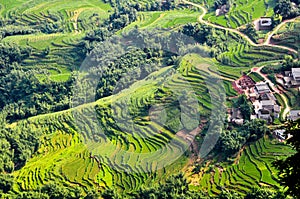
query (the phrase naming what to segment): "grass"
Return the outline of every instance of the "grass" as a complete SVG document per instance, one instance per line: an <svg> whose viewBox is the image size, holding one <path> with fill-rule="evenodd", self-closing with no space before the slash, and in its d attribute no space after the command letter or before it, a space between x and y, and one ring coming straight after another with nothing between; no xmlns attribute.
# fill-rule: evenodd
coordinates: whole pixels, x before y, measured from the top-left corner
<svg viewBox="0 0 300 199"><path fill-rule="evenodd" d="M259 82L264 81L264 79L260 74L253 72L249 74L249 78L250 76L255 82Z"/></svg>

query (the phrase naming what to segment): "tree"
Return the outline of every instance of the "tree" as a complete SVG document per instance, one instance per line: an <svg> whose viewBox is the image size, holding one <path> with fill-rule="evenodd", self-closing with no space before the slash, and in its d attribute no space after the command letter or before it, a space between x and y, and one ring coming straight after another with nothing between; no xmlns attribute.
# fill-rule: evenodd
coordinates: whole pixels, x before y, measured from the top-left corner
<svg viewBox="0 0 300 199"><path fill-rule="evenodd" d="M111 188L109 188L105 190L101 195L102 198L105 199L118 199L122 198L116 190L117 189Z"/></svg>
<svg viewBox="0 0 300 199"><path fill-rule="evenodd" d="M242 199L243 197L239 194L233 191L225 190L224 190L215 198L218 199Z"/></svg>
<svg viewBox="0 0 300 199"><path fill-rule="evenodd" d="M274 8L274 13L282 16L284 20L285 19L292 18L298 15L299 13L299 9L295 6L294 6L290 0L279 0L275 7Z"/></svg>
<svg viewBox="0 0 300 199"><path fill-rule="evenodd" d="M231 155L235 153L240 150L245 143L246 143L246 139L243 135L246 133L242 132L238 132L235 130L230 131L226 130L223 130L220 136L219 144L220 146L220 151L228 155Z"/></svg>
<svg viewBox="0 0 300 199"><path fill-rule="evenodd" d="M254 26L254 24L250 23L248 24L247 24L245 29L242 30L244 34L245 33L251 40L256 41L258 37L258 35Z"/></svg>
<svg viewBox="0 0 300 199"><path fill-rule="evenodd" d="M0 192L3 191L1 192L6 193L10 191L13 185L13 176L5 174L0 174Z"/></svg>
<svg viewBox="0 0 300 199"><path fill-rule="evenodd" d="M288 134L289 135L293 136L291 138L287 140L287 144L290 144L296 151L297 152L284 160L278 160L273 163L275 167L279 169L279 177L280 181L283 186L288 187L288 190L285 192L297 198L300 198L300 120L296 120L298 121L290 121L286 128L285 136L288 137Z"/></svg>
<svg viewBox="0 0 300 199"><path fill-rule="evenodd" d="M234 103L233 106L236 108L240 108L241 111L244 119L246 120L250 120L250 117L252 113L252 104L248 102L247 97L245 95L241 95L241 97L240 95Z"/></svg>
<svg viewBox="0 0 300 199"><path fill-rule="evenodd" d="M276 199L284 199L286 198L281 191L277 191L267 188L261 188L257 189L258 188L254 189L246 195L244 199Z"/></svg>

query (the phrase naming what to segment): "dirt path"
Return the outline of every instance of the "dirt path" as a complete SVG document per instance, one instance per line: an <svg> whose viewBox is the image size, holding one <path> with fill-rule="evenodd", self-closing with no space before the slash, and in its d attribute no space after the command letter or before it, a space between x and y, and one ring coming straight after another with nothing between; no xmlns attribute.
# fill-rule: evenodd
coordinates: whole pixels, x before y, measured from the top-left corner
<svg viewBox="0 0 300 199"><path fill-rule="evenodd" d="M297 17L292 19L286 20L281 23L275 28L272 31L267 34L264 44L267 45L271 45L270 42L271 39L273 35L277 33L279 29L288 23L296 21L298 19L300 19L300 16Z"/></svg>
<svg viewBox="0 0 300 199"><path fill-rule="evenodd" d="M266 41L266 42L262 44L258 44L254 42L246 35L238 30L231 28L225 27L220 25L214 24L210 22L203 20L203 18L207 13L207 9L202 6L198 4L190 2L186 0L182 0L183 3L191 5L199 8L202 10L202 14L200 15L198 19L200 23L206 24L206 25L220 29L228 31L235 33L239 35L246 40L253 46L259 47L263 46L267 46L279 48L284 49L295 53L299 53L296 50L288 47L276 45L270 44L269 41ZM272 33L268 36L271 38L272 37ZM288 22L289 21L284 21L283 24ZM280 28L276 27L275 30ZM294 20L297 18L289 20ZM282 22L279 26L281 26Z"/></svg>
<svg viewBox="0 0 300 199"><path fill-rule="evenodd" d="M74 11L74 13L73 18L72 16L71 21L73 21L73 25L75 32L76 33L80 33L80 31L78 29L78 20L79 16L81 13L81 12L85 10L85 8L81 8Z"/></svg>
<svg viewBox="0 0 300 199"><path fill-rule="evenodd" d="M300 16L289 20L287 20L279 24L273 31L268 34L264 43L260 44L258 44L252 41L248 36L236 29L229 28L225 27L203 20L203 17L207 14L207 10L202 6L198 4L190 2L186 0L182 0L183 3L191 5L199 8L202 10L202 14L198 17L199 22L205 24L209 26L228 31L235 33L239 35L246 40L253 46L259 47L263 46L267 46L279 48L287 50L293 52L297 54L298 52L294 49L288 47L277 45L270 44L270 41L273 35L282 27L287 23L292 22L300 18ZM255 72L262 76L269 84L274 91L280 95L284 102L286 107L284 111L283 112L283 118L285 119L290 110L290 107L289 107L287 98L283 95L279 89L275 87L275 86L267 77L267 76L261 73L261 69L265 66L261 66L263 67L253 69L253 72Z"/></svg>

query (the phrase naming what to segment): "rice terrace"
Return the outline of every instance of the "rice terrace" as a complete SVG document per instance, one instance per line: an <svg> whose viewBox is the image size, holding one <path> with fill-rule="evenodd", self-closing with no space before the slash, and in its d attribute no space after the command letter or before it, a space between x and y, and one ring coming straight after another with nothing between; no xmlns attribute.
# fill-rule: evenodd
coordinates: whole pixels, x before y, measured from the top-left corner
<svg viewBox="0 0 300 199"><path fill-rule="evenodd" d="M271 199L300 198L299 153L300 127L300 67L299 54L300 0L86 0L0 0L0 188L0 199L23 198L49 199L64 198L140 198L251 199L266 198Z"/></svg>

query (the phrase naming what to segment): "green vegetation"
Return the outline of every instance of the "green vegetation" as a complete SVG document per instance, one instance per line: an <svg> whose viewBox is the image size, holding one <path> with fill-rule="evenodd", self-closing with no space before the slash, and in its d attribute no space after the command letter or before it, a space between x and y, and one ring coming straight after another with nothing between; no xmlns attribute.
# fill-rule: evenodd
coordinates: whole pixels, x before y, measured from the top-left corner
<svg viewBox="0 0 300 199"><path fill-rule="evenodd" d="M299 35L299 29L300 23L299 19L298 19L293 22L286 23L285 25L280 28L272 38L272 43L289 47L293 49L298 50L299 48L299 40L297 36L298 33Z"/></svg>
<svg viewBox="0 0 300 199"><path fill-rule="evenodd" d="M299 128L300 120L296 121L292 121L287 125L285 135L286 137L291 136L293 136L286 142L289 144L296 150L296 153L291 155L286 158L279 160L277 160L274 164L279 170L279 177L281 185L288 187L287 193L298 198L300 197L299 190L299 185L300 183L298 170L299 172L299 152L300 148L299 143L300 138L299 135Z"/></svg>
<svg viewBox="0 0 300 199"><path fill-rule="evenodd" d="M215 1L211 0L208 0L204 1L200 1L207 4L204 4L208 6L209 12L205 17L204 19L209 21L226 27L230 27L235 28L243 26L261 17L262 16L272 16L274 12L273 11L273 7L276 1L272 0L265 1L263 0L257 0L249 2L247 0L235 1L234 2L228 1L230 7L229 12L225 15L217 16L215 15L215 11L217 8L215 4Z"/></svg>
<svg viewBox="0 0 300 199"><path fill-rule="evenodd" d="M264 81L264 80L263 76L262 78L260 74L253 72L249 74L249 78L250 76L255 82L259 82Z"/></svg>
<svg viewBox="0 0 300 199"><path fill-rule="evenodd" d="M262 16L272 16L274 12L288 18L298 15L297 12L279 13L278 6L288 7L286 1L262 0L233 2L224 0L198 0L208 6L210 12L203 19L238 30L221 29L208 23L199 23L200 8L194 8L172 0L131 0L127 1L107 0L60 1L22 0L0 0L0 198L194 198L257 198L264 197L284 199L281 188L277 171L272 165L272 161L295 153L291 147L266 135L269 131L264 120L250 120L252 108L245 96L238 96L231 83L254 67L265 66L262 70L274 81L274 74L298 66L299 62L292 60L298 56L288 49L267 45L252 45L238 31L242 32L255 42L260 36L249 23ZM298 20L284 25L273 37L272 42L298 50L296 35ZM241 110L245 121L242 126L225 122L227 104ZM298 92L290 88L285 93L292 108L300 108ZM230 12L224 16L215 17L215 9L230 3ZM263 80L257 73L249 73L256 82ZM280 96L276 95L280 104L285 104ZM173 175L182 172L186 174Z"/></svg>
<svg viewBox="0 0 300 199"><path fill-rule="evenodd" d="M209 169L209 167L205 167L199 172L201 189L205 190L209 193L214 194L220 193L222 189L233 189L239 193L243 195L247 194L254 187L274 187L276 190L279 186L278 176L276 174L276 170L272 166L272 162L279 158L286 157L286 156L294 153L294 151L288 146L270 138L264 137L258 141L247 146L243 151L242 155L235 160L235 163L231 164L222 163L218 165L212 165L212 169Z"/></svg>

